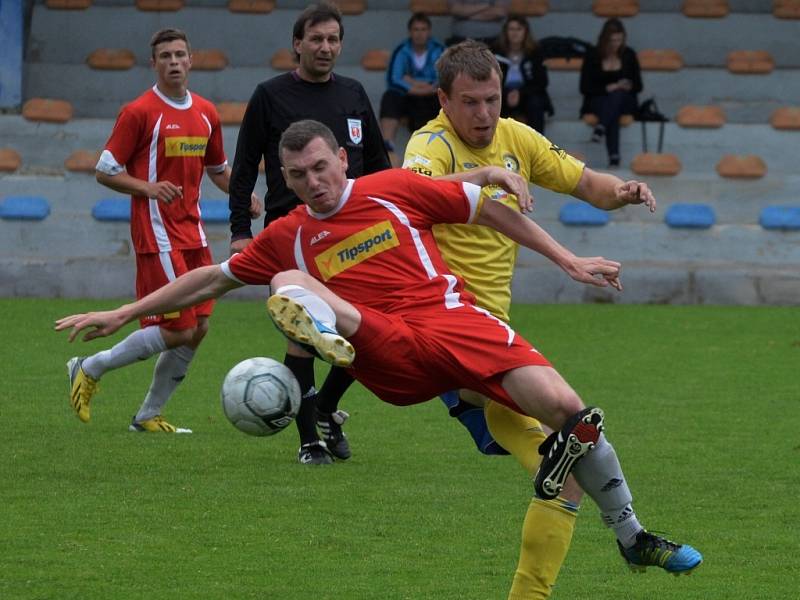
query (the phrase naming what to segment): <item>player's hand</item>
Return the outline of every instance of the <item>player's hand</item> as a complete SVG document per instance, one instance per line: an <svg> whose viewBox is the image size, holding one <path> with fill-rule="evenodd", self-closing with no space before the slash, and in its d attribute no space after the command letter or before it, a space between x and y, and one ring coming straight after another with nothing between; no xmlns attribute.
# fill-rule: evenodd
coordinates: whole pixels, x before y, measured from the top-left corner
<svg viewBox="0 0 800 600"><path fill-rule="evenodd" d="M616 186L615 191L616 198L618 202L623 205L628 204L643 204L649 209L651 213L655 212L657 203L655 198L647 183L630 180Z"/></svg>
<svg viewBox="0 0 800 600"><path fill-rule="evenodd" d="M169 204L177 198L182 197L182 187L174 184L168 181L160 181L153 183L149 183L147 187L147 194L148 198L154 198L167 204Z"/></svg>
<svg viewBox="0 0 800 600"><path fill-rule="evenodd" d="M620 278L621 263L600 257L575 257L571 264L568 265L566 271L574 280L599 287L606 287L610 285L619 291L622 291L622 286Z"/></svg>
<svg viewBox="0 0 800 600"><path fill-rule="evenodd" d="M231 255L238 253L243 251L246 247L252 240L252 238L243 238L231 242L230 249Z"/></svg>
<svg viewBox="0 0 800 600"><path fill-rule="evenodd" d="M533 196L531 195L528 183L523 177L518 174L500 167L491 167L489 173L488 180L489 184L498 185L507 192L516 196L519 207L522 212L529 212L533 210L534 202Z"/></svg>
<svg viewBox="0 0 800 600"><path fill-rule="evenodd" d="M251 201L249 210L251 219L256 219L261 217L264 208L262 199L255 193L251 193Z"/></svg>
<svg viewBox="0 0 800 600"><path fill-rule="evenodd" d="M72 328L68 340L69 342L73 342L80 332L88 327L92 329L83 335L83 341L88 341L100 337L104 337L112 334L126 324L126 319L116 311L93 312L81 314L72 315L58 319L55 323L55 330L60 331Z"/></svg>

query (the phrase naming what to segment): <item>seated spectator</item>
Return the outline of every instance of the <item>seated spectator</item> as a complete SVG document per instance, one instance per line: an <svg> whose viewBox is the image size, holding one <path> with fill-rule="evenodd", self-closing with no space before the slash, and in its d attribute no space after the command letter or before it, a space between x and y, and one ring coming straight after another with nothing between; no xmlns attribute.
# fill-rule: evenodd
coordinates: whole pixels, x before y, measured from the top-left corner
<svg viewBox="0 0 800 600"><path fill-rule="evenodd" d="M633 49L626 46L626 32L620 19L613 18L606 21L600 33L596 47L589 51L584 59L580 79L580 90L584 97L580 116L589 113L595 114L599 120L592 137L593 142L605 137L610 167L620 165L619 140L619 117L624 114L636 114L638 105L637 94L643 89L640 68L636 53Z"/></svg>
<svg viewBox="0 0 800 600"><path fill-rule="evenodd" d="M503 98L501 116L512 117L524 122L544 135L545 127L545 114L552 116L554 112L551 100L547 91L548 76L538 44L532 35L526 17L511 14L506 21L494 48L503 73Z"/></svg>
<svg viewBox="0 0 800 600"><path fill-rule="evenodd" d="M388 88L381 99L380 110L380 125L387 150L394 152L394 139L401 118L407 117L410 131L414 131L436 116L439 110L439 103L437 95L438 82L435 64L444 50L444 44L431 37L431 21L425 14L419 12L412 15L408 23L409 38L400 44L393 52L387 72Z"/></svg>
<svg viewBox="0 0 800 600"><path fill-rule="evenodd" d="M489 46L493 45L500 34L503 23L509 12L510 0L448 0L449 11L453 18L452 23L451 37L446 40L449 47L466 39L472 39L484 42Z"/></svg>

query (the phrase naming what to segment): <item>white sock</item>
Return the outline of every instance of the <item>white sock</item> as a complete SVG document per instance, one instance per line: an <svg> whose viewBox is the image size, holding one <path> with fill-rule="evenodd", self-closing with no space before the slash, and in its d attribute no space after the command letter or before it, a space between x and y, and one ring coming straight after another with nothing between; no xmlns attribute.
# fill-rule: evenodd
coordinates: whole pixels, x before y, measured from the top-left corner
<svg viewBox="0 0 800 600"><path fill-rule="evenodd" d="M151 419L157 415L161 414L161 410L185 376L195 352L192 348L184 345L162 352L156 363L150 388L140 408L135 417L135 421L139 422Z"/></svg>
<svg viewBox="0 0 800 600"><path fill-rule="evenodd" d="M639 522L630 504L628 504L621 509L614 511L602 512L601 515L604 522L607 526L613 529L616 536L623 547L627 548L634 545L636 536L643 528Z"/></svg>
<svg viewBox="0 0 800 600"><path fill-rule="evenodd" d="M150 357L165 350L166 346L158 326L149 326L132 333L110 349L99 352L85 359L82 364L82 368L86 374L98 381L107 371L119 368Z"/></svg>
<svg viewBox="0 0 800 600"><path fill-rule="evenodd" d="M286 285L275 290L275 294L280 294L291 298L296 301L304 307L312 317L324 325L335 330L336 321L336 317L335 313L329 304L316 294L298 285Z"/></svg>

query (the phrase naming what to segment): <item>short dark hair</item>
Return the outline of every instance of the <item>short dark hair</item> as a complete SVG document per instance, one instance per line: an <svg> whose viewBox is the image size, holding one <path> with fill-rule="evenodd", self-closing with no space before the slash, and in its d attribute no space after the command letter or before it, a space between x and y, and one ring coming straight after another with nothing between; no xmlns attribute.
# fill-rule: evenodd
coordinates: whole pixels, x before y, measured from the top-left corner
<svg viewBox="0 0 800 600"><path fill-rule="evenodd" d="M303 39L306 27L333 20L337 22L339 27L339 40L343 39L344 31L341 10L334 4L324 1L317 4L313 4L309 6L300 14L295 22L293 29L293 39Z"/></svg>
<svg viewBox="0 0 800 600"><path fill-rule="evenodd" d="M430 18L423 12L414 12L410 18L407 24L407 28L409 31L414 23L419 22L426 24L428 28L432 28L432 24Z"/></svg>
<svg viewBox="0 0 800 600"><path fill-rule="evenodd" d="M281 164L283 161L283 154L285 150L296 152L302 151L313 139L321 138L335 154L339 149L339 144L330 128L318 121L308 119L293 122L281 135L278 148Z"/></svg>
<svg viewBox="0 0 800 600"><path fill-rule="evenodd" d="M189 52L191 52L191 47L187 35L183 30L172 28L168 28L157 31L151 38L150 43L152 59L155 59L156 46L160 44L177 40L181 40L185 42Z"/></svg>
<svg viewBox="0 0 800 600"><path fill-rule="evenodd" d="M496 58L486 44L469 39L449 47L436 62L439 86L448 96L451 91L453 83L458 75L462 73L477 81L485 81L490 79L492 71L496 72L502 82L502 72Z"/></svg>

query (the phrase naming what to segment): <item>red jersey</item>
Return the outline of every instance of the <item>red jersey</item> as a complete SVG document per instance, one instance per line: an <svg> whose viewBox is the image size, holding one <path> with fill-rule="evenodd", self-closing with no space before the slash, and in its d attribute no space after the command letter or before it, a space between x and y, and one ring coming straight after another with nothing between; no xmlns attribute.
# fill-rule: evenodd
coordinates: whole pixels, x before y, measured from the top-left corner
<svg viewBox="0 0 800 600"><path fill-rule="evenodd" d="M350 180L336 208L327 214L317 214L302 204L286 216L271 223L243 250L221 266L228 276L245 284L268 284L276 273L290 269L299 269L319 280L345 300L388 313L397 313L427 307L455 308L474 301L473 295L463 291L463 282L449 271L436 245L431 228L436 223L472 223L481 206L480 187L467 183L433 180L403 169L393 169Z"/></svg>
<svg viewBox="0 0 800 600"><path fill-rule="evenodd" d="M205 166L222 171L227 163L224 151L221 126L215 106L200 96L187 92L186 104L177 104L164 95L155 86L122 108L97 168L105 172L119 171L122 165L131 176L150 182L169 181L183 188L183 195L169 204L140 196L133 196L131 208L131 235L135 253L167 252L172 250L197 248L207 246L199 209L200 185Z"/></svg>

